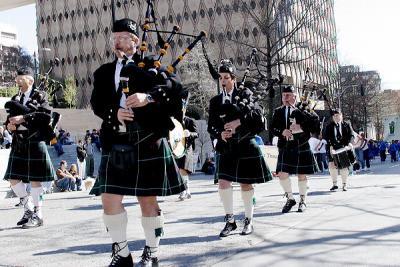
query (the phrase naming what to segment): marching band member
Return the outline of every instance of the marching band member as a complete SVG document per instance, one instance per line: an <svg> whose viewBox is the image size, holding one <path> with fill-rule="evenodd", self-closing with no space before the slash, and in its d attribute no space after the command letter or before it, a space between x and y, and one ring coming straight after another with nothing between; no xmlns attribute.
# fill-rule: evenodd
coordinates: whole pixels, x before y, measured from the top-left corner
<svg viewBox="0 0 400 267"><path fill-rule="evenodd" d="M315 159L312 153L308 142L311 133L319 132L319 122L318 117L315 113L311 113L305 110L300 110L295 107L296 101L296 94L293 86L285 86L282 91L282 99L283 105L275 110L272 118L271 129L274 135L278 137L278 147L279 151L276 172L279 177L280 183L285 193L287 201L282 210L282 214L289 212L296 202L293 196L292 187L289 175L297 175L300 198L298 212L302 212L306 210L307 180L307 174L313 174L319 170Z"/></svg>
<svg viewBox="0 0 400 267"><path fill-rule="evenodd" d="M94 88L91 99L91 103L94 113L103 120L100 136L102 148L102 157L100 165L98 178L91 192L92 194L101 195L104 213L103 220L107 230L113 242L112 247L112 260L109 266L134 266L128 246L127 233L128 215L122 203L124 195L131 195L137 197L141 210L141 221L146 241L144 250L140 260L135 266L158 266L158 259L157 255L160 239L163 234L164 218L156 197L178 194L186 189L177 167L170 149L165 138L173 125L170 117L172 112L170 102L181 103L180 93L182 88L179 81L173 76L166 79L166 85L158 88L154 85L155 79L145 70L137 66L139 58L135 51L139 43L137 22L126 18L115 22L113 26L114 51L118 59L112 62L101 66L94 72ZM125 69L129 83L129 87L136 90L129 95L123 94L120 79ZM121 125L126 125L127 132L120 131ZM124 66L126 57L133 62ZM128 123L135 126L129 128Z"/></svg>
<svg viewBox="0 0 400 267"><path fill-rule="evenodd" d="M189 94L182 98L183 114L183 123L185 142L185 155L180 158L176 160L182 177L186 183L187 189L179 195L179 200L190 199L191 195L189 188L189 175L194 172L194 157L193 153L195 149L195 139L198 138L197 126L196 125L195 120L187 116L186 115L187 107L189 99Z"/></svg>
<svg viewBox="0 0 400 267"><path fill-rule="evenodd" d="M348 167L340 168L340 166L335 166L334 160L332 155L336 150L344 148L351 145L350 144L352 136L352 131L351 127L347 122L343 121L343 116L340 110L331 110L332 117L332 121L327 126L325 132L328 145L327 150L329 162L329 171L332 179L333 185L330 189L330 191L335 191L338 189L337 182L339 171L342 179L342 190L347 192L347 180L349 173Z"/></svg>
<svg viewBox="0 0 400 267"><path fill-rule="evenodd" d="M45 92L37 90L34 85L34 74L32 69L28 68L21 68L17 72L16 82L20 91L17 95L13 96L10 102L16 104L24 114L11 114L16 111L11 111L6 123L8 130L13 133L13 140L7 168L4 179L10 181L12 190L21 200L21 202L24 206L24 216L16 223L24 228L31 228L43 226L42 203L43 188L41 183L54 180L55 173L47 148L46 143L47 139L45 131L49 125L51 120L51 110ZM31 183L30 197L27 192L25 184ZM17 109L15 105L13 109Z"/></svg>
<svg viewBox="0 0 400 267"><path fill-rule="evenodd" d="M233 210L233 195L232 182L236 182L240 184L242 198L245 210L244 229L243 227L241 234L246 235L253 233L253 218L254 206L253 201L254 189L252 184L259 183L263 183L272 180L272 176L263 158L263 156L257 144L254 135L262 131L264 127L261 107L256 103L248 115L241 114L240 117L232 121L226 121L221 118L224 105L235 105L238 100L236 98L240 93L236 85L236 71L234 65L228 60L223 60L219 66L220 84L224 88L224 92L214 97L210 101L208 131L213 139L217 139L216 150L217 154L216 169L216 177L218 180L220 198L224 208L226 225L220 233L220 237L225 237L237 228Z"/></svg>

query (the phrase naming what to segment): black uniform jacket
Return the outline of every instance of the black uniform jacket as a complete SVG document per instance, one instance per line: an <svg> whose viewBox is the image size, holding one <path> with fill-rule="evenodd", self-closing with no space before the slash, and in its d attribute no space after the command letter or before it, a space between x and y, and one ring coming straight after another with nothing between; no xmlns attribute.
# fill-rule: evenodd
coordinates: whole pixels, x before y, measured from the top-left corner
<svg viewBox="0 0 400 267"><path fill-rule="evenodd" d="M218 139L216 150L220 152L218 148L218 143L222 144L225 143L221 138L221 134L224 129L224 124L239 118L241 125L236 129L236 133L233 137L237 135L243 136L247 134L247 139L252 138L261 131L265 129L262 107L256 103L253 105L255 106L248 110L241 109L235 105L231 105L231 107L226 108L233 113L237 114L236 118L231 116L228 114L227 119L223 119L219 116L224 113L224 110L227 106L222 103L223 99L223 95L222 93L210 99L209 114L208 129L207 129L210 134L211 139ZM239 95L239 92L237 88L235 88L232 93L232 103L236 104L235 97ZM249 90L248 88L243 90ZM233 117L230 120L229 117Z"/></svg>
<svg viewBox="0 0 400 267"><path fill-rule="evenodd" d="M194 119L185 116L183 120L184 124L184 129L186 129L190 132L190 136L186 138L186 142L185 144L186 148L192 147L193 150L195 150L195 139L198 138L198 133L196 124L194 120Z"/></svg>
<svg viewBox="0 0 400 267"><path fill-rule="evenodd" d="M348 145L350 143L352 135L352 130L350 126L347 122L342 121L342 137L339 141L335 136L335 122L332 121L332 122L327 125L325 132L326 137L325 137L327 141L328 147L333 147L333 149L338 149Z"/></svg>
<svg viewBox="0 0 400 267"><path fill-rule="evenodd" d="M292 143L301 144L307 142L311 135L309 134L319 132L320 128L319 123L319 116L313 113L306 111L301 111L296 109L291 112L290 118L296 118L296 123L300 125L304 133L297 134L296 138L296 142ZM282 136L283 130L287 129L286 124L286 118L285 114L286 110L286 106L282 106L275 109L270 127L273 135L279 137L278 146L280 149L286 146L288 142L285 137ZM289 143L293 141L289 141Z"/></svg>
<svg viewBox="0 0 400 267"><path fill-rule="evenodd" d="M154 133L153 138L167 137L168 133L174 126L170 118L172 116L177 118L181 117L181 112L182 106L181 99L182 87L180 81L174 74L163 77L153 75L149 72L140 68L135 64L127 64L121 71L121 77L129 77L129 86L130 90L129 95L138 92L150 94L153 98L155 102L142 107L133 109L135 118L134 118L142 128ZM117 118L117 113L120 106L120 99L122 95L121 85L116 91L114 79L117 60L103 65L94 72L94 87L91 98L91 103L94 113L103 120L100 135L100 139L103 149L109 150L114 142L118 132L120 124ZM135 55L135 63L140 61L136 55Z"/></svg>
<svg viewBox="0 0 400 267"><path fill-rule="evenodd" d="M28 100L25 105L20 104L19 100L17 98L19 94L13 96L10 101L5 104L5 108L9 113L5 124L8 124L10 118L19 115L23 115L25 122L20 125L24 126L27 129L21 130L22 127L17 126L17 133L23 133L23 137L30 137L30 141L48 141L49 135L51 130L49 125L51 120L51 108L48 102L46 92L40 91L33 87Z"/></svg>

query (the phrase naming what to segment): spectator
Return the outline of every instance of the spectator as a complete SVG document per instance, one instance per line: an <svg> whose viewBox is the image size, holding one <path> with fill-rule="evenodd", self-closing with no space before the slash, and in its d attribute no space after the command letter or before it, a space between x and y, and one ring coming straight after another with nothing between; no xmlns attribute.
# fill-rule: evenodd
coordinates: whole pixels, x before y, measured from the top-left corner
<svg viewBox="0 0 400 267"><path fill-rule="evenodd" d="M86 177L86 159L85 161L86 155L86 151L82 140L79 140L76 148L77 154L77 162L79 177L83 179L83 181Z"/></svg>
<svg viewBox="0 0 400 267"><path fill-rule="evenodd" d="M88 137L92 137L91 136L90 130L86 130L85 139L84 137L85 141Z"/></svg>
<svg viewBox="0 0 400 267"><path fill-rule="evenodd" d="M65 133L65 134L63 138L63 145L70 145L74 143L73 139L71 137L69 132Z"/></svg>
<svg viewBox="0 0 400 267"><path fill-rule="evenodd" d="M0 148L5 148L7 149L11 147L12 140L12 136L8 131L7 129L4 129L4 127L0 126Z"/></svg>
<svg viewBox="0 0 400 267"><path fill-rule="evenodd" d="M63 140L63 136L65 131L61 128L60 128L58 132L57 141L58 142L53 145L56 152L59 157L65 153L62 146Z"/></svg>
<svg viewBox="0 0 400 267"><path fill-rule="evenodd" d="M75 189L75 178L72 174L71 175L67 169L67 162L64 160L62 160L59 167L56 172L57 179L55 180L55 184L60 191L62 192L67 191L71 191L74 187Z"/></svg>
<svg viewBox="0 0 400 267"><path fill-rule="evenodd" d="M91 136L92 142L93 143L94 143L99 151L101 151L101 147L99 135L96 129L93 129L92 132Z"/></svg>
<svg viewBox="0 0 400 267"><path fill-rule="evenodd" d="M215 173L215 166L214 162L212 162L210 158L207 158L202 167L201 171L205 173L205 174L212 175Z"/></svg>
<svg viewBox="0 0 400 267"><path fill-rule="evenodd" d="M72 187L72 191L77 191L75 190L82 191L81 187L82 183L82 177L79 177L77 165L75 164L71 164L71 166L69 172L75 179L75 184L73 189Z"/></svg>
<svg viewBox="0 0 400 267"><path fill-rule="evenodd" d="M394 139L393 141L392 139L392 142L390 146L389 147L389 152L391 156L391 162L396 162L397 160L397 146Z"/></svg>
<svg viewBox="0 0 400 267"><path fill-rule="evenodd" d="M379 146L379 152L381 160L381 163L385 162L386 158L386 153L387 145L385 141L380 141Z"/></svg>
<svg viewBox="0 0 400 267"><path fill-rule="evenodd" d="M84 147L86 151L86 176L89 177L93 177L94 173L94 147L95 145L91 142L91 138L90 136L86 138Z"/></svg>

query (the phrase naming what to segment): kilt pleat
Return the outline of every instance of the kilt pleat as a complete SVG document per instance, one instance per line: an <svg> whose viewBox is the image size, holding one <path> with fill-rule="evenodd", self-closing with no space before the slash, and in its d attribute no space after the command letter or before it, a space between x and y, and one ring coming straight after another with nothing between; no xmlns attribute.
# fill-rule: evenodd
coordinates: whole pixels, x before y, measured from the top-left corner
<svg viewBox="0 0 400 267"><path fill-rule="evenodd" d="M144 196L166 196L180 193L186 189L186 185L182 179L170 148L165 138L161 138L157 146L155 143L143 142L134 146L136 155L130 164L127 165L125 169L116 168L112 163L111 152L103 153L99 169L99 175L90 194L99 195L103 193L108 193L121 195Z"/></svg>
<svg viewBox="0 0 400 267"><path fill-rule="evenodd" d="M276 171L277 173L281 172L285 172L291 174L313 174L319 171L316 159L310 149L308 141L298 146L290 146L279 149L278 161Z"/></svg>
<svg viewBox="0 0 400 267"><path fill-rule="evenodd" d="M45 182L54 180L55 176L55 172L48 152L47 147L44 141L28 141L23 144L25 145L17 147L13 145L10 152L9 159L6 172L5 173L4 180L8 180L13 179L20 180L25 183L28 183L32 181L41 182Z"/></svg>
<svg viewBox="0 0 400 267"><path fill-rule="evenodd" d="M240 143L236 152L230 153L217 153L216 158L216 171L215 178L235 182L246 184L263 183L272 180L272 175L266 163L259 147L254 138L250 138L245 142Z"/></svg>

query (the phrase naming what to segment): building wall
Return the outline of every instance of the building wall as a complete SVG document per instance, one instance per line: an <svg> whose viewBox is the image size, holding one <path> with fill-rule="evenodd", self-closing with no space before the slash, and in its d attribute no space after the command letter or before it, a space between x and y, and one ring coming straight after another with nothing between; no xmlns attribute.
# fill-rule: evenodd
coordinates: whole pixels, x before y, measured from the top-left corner
<svg viewBox="0 0 400 267"><path fill-rule="evenodd" d="M111 23L110 0L37 0L38 38L39 53L42 68L46 70L46 63L58 56L62 63L54 69L54 75L63 78L70 76L74 77L79 88L78 98L80 108L88 105L92 87L94 70L100 65L113 59L110 47ZM207 47L213 60L217 61L222 58L231 58L238 67L243 70L246 64L246 59L249 55L248 49L241 45L228 41L233 38L241 42L256 44L262 44L263 38L260 34L260 29L254 26L249 15L241 7L238 0L155 0L156 16L159 20L159 29L164 30L171 30L173 25L178 25L182 32L196 35L203 30L207 32L209 40ZM293 54L302 53L306 56L323 47L322 54L300 64L292 64L281 68L282 73L292 77L296 85L301 86L307 67L310 67L311 73L315 82L324 85L329 85L329 78L337 68L336 37L333 10L333 0L318 0L324 2L324 13L318 23L299 33L298 39L307 37L312 41L307 51L293 50ZM117 1L116 18L129 17L142 23L146 7L144 1L135 0ZM168 63L183 51L191 39L184 37L179 37L174 43L169 56L165 58L164 63ZM245 1L252 10L261 14L268 4L268 0L251 1ZM149 38L150 52L155 52L155 35ZM46 50L42 48L51 48L50 52Z"/></svg>

